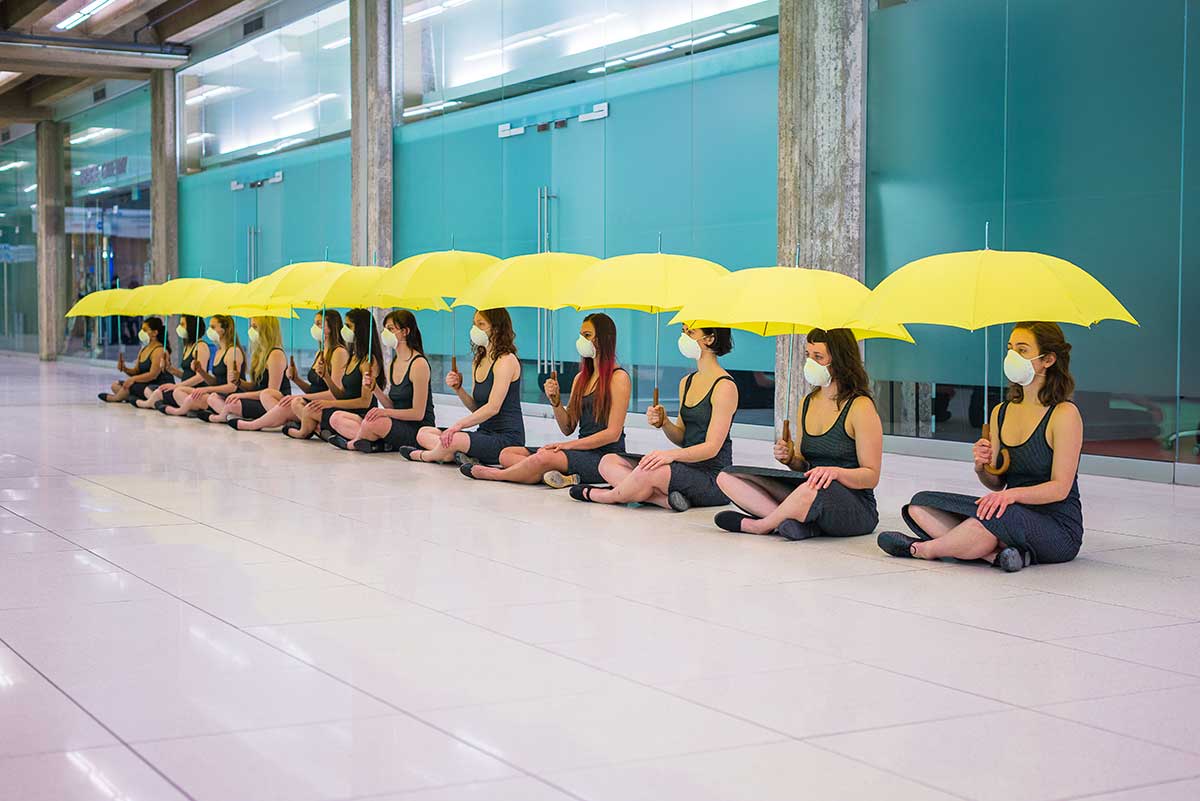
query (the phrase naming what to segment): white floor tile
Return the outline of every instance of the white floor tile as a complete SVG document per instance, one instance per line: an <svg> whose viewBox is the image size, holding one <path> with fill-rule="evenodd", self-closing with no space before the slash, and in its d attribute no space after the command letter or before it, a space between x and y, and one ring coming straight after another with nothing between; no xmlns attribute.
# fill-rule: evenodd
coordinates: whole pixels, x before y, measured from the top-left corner
<svg viewBox="0 0 1200 801"><path fill-rule="evenodd" d="M1039 707L1041 711L1060 717L1167 746L1200 754L1200 717L1180 711L1195 709L1200 703L1200 685Z"/></svg>
<svg viewBox="0 0 1200 801"><path fill-rule="evenodd" d="M1133 631L1128 631L1095 636L1069 638L1059 641L1062 646L1070 648L1200 677L1200 623L1187 624Z"/></svg>
<svg viewBox="0 0 1200 801"><path fill-rule="evenodd" d="M7 648L0 646L0 757L75 750L117 744L114 738L66 696L43 678Z"/></svg>
<svg viewBox="0 0 1200 801"><path fill-rule="evenodd" d="M183 801L186 797L124 746L115 746L4 759L0 759L0 769L5 797L27 801L111 801L115 799L153 799L157 801Z"/></svg>

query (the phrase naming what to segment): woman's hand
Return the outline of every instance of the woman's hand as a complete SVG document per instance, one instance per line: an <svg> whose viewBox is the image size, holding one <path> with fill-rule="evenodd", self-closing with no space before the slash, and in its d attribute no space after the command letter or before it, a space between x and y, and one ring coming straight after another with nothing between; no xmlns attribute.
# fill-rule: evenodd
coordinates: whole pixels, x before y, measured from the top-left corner
<svg viewBox="0 0 1200 801"><path fill-rule="evenodd" d="M381 407L371 407L363 418L364 423L370 423L379 420L388 418L387 410Z"/></svg>
<svg viewBox="0 0 1200 801"><path fill-rule="evenodd" d="M317 400L312 400L305 405L307 409L313 412L320 412L326 409L332 401L324 399L319 399Z"/></svg>
<svg viewBox="0 0 1200 801"><path fill-rule="evenodd" d="M293 358L290 362L287 371L287 375L291 381L295 381L299 379L298 371Z"/></svg>
<svg viewBox="0 0 1200 801"><path fill-rule="evenodd" d="M131 377L122 382L123 388L127 390L131 389L135 382Z"/></svg>
<svg viewBox="0 0 1200 801"><path fill-rule="evenodd" d="M643 456L638 465L638 468L647 471L668 465L675 461L677 456L677 451L671 450L659 450L657 451L652 451Z"/></svg>
<svg viewBox="0 0 1200 801"><path fill-rule="evenodd" d="M1007 508L1014 502L1011 490L1005 490L989 493L976 501L977 507L976 517L981 520L988 520L1002 517Z"/></svg>
<svg viewBox="0 0 1200 801"><path fill-rule="evenodd" d="M560 405L561 395L559 382L555 378L550 378L544 384L544 391L551 404L556 407Z"/></svg>
<svg viewBox="0 0 1200 801"><path fill-rule="evenodd" d="M443 448L447 448L451 447L455 435L461 432L462 428L458 424L454 424L443 431L440 436L440 444Z"/></svg>
<svg viewBox="0 0 1200 801"><path fill-rule="evenodd" d="M363 388L369 392L374 390L376 379L373 370L368 370L363 379Z"/></svg>
<svg viewBox="0 0 1200 801"><path fill-rule="evenodd" d="M460 372L451 370L447 374L445 380L447 386L454 390L460 389L462 385L462 375Z"/></svg>
<svg viewBox="0 0 1200 801"><path fill-rule="evenodd" d="M182 377L183 371L176 367L168 365L166 369L172 375L176 377Z"/></svg>
<svg viewBox="0 0 1200 801"><path fill-rule="evenodd" d="M319 357L313 366L318 376L322 378L323 380L328 378L328 370L323 357Z"/></svg>
<svg viewBox="0 0 1200 801"><path fill-rule="evenodd" d="M125 358L123 352L119 352L118 356L117 365L118 370L124 372L126 368Z"/></svg>
<svg viewBox="0 0 1200 801"><path fill-rule="evenodd" d="M661 404L650 406L647 410L647 421L652 427L661 429L665 423L666 417L665 408Z"/></svg>
<svg viewBox="0 0 1200 801"><path fill-rule="evenodd" d="M975 468L977 472L982 470L987 466L992 465L994 455L991 441L987 439L980 439L973 445L973 455Z"/></svg>
<svg viewBox="0 0 1200 801"><path fill-rule="evenodd" d="M780 439L775 444L773 450L773 455L776 460L786 465L790 464L794 455L793 446L791 442Z"/></svg>
<svg viewBox="0 0 1200 801"><path fill-rule="evenodd" d="M829 466L817 467L811 469L805 473L806 481L809 487L818 491L827 487L832 483L839 479L842 468Z"/></svg>
<svg viewBox="0 0 1200 801"><path fill-rule="evenodd" d="M562 442L550 443L541 447L539 450L547 452L560 452L573 449L575 443L568 441Z"/></svg>

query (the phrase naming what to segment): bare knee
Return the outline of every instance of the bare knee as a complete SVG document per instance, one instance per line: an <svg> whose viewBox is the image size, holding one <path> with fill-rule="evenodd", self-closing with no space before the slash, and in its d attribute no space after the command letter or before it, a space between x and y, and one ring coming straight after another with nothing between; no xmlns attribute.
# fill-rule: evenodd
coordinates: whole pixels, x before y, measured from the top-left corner
<svg viewBox="0 0 1200 801"><path fill-rule="evenodd" d="M508 468L525 461L534 464L532 460L537 459L541 452L539 451L531 455L525 448L513 446L504 448L499 455L499 461L502 467Z"/></svg>
<svg viewBox="0 0 1200 801"><path fill-rule="evenodd" d="M428 449L436 447L439 445L441 431L434 427L424 427L417 432L417 442L423 448Z"/></svg>
<svg viewBox="0 0 1200 801"><path fill-rule="evenodd" d="M738 476L726 472L722 472L717 475L716 482L717 486L727 495L735 493L747 484L746 480Z"/></svg>
<svg viewBox="0 0 1200 801"><path fill-rule="evenodd" d="M601 458L598 468L601 475L607 482L611 484L615 483L614 479L619 477L629 470L629 466L625 459L616 454L607 454Z"/></svg>

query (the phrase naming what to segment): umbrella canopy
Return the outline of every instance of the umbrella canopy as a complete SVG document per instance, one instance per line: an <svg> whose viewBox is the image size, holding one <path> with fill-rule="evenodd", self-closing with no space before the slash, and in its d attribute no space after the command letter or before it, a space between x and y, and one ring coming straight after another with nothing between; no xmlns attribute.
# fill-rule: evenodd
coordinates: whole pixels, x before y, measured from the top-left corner
<svg viewBox="0 0 1200 801"><path fill-rule="evenodd" d="M160 285L159 290L155 297L156 311L163 314L177 314L194 313L188 311L194 304L196 298L201 297L223 283L214 279L196 278L177 278Z"/></svg>
<svg viewBox="0 0 1200 801"><path fill-rule="evenodd" d="M118 314L112 309L124 304L132 290L121 288L94 291L77 301L64 317L97 317Z"/></svg>
<svg viewBox="0 0 1200 801"><path fill-rule="evenodd" d="M295 283L291 278L280 284L280 292L285 292L293 305L302 308L317 309L329 307L340 308L372 306L374 287L388 270L367 266L344 266L322 272L303 286L295 289L290 288ZM429 302L435 304L432 308L448 309L440 297Z"/></svg>
<svg viewBox="0 0 1200 801"><path fill-rule="evenodd" d="M456 298L468 284L475 280L486 269L501 260L492 255L468 251L449 250L418 254L402 260L389 269L373 290L372 305L412 307L411 300L444 297Z"/></svg>
<svg viewBox="0 0 1200 801"><path fill-rule="evenodd" d="M1089 326L1104 319L1138 323L1106 287L1081 268L1065 260L1040 253L984 250L934 255L906 264L879 284L864 307L864 319L893 319L905 323L946 325L974 331L992 325L1034 320Z"/></svg>
<svg viewBox="0 0 1200 801"><path fill-rule="evenodd" d="M246 318L257 316L265 316L283 318L296 318L290 305L258 306L251 306L242 302L248 285L239 283L219 283L217 286L195 299L184 313L194 314L205 317L222 314Z"/></svg>
<svg viewBox="0 0 1200 801"><path fill-rule="evenodd" d="M113 303L114 313L125 316L144 316L163 313L159 303L162 288L161 284L152 284L133 288L120 304Z"/></svg>
<svg viewBox="0 0 1200 801"><path fill-rule="evenodd" d="M497 262L486 268L459 292L453 306L469 306L479 309L514 307L532 307L552 310L574 305L573 292L581 275L590 267L599 263L598 258L579 254L547 252L514 257Z"/></svg>
<svg viewBox="0 0 1200 801"><path fill-rule="evenodd" d="M720 265L707 260L673 254L648 253L619 256L607 259L584 272L569 290L572 305L581 310L602 308L629 309L652 313L678 310L687 303L704 297L713 281L727 275L728 271Z"/></svg>
<svg viewBox="0 0 1200 801"><path fill-rule="evenodd" d="M232 308L240 310L247 308L266 308L284 306L300 306L292 301L292 296L303 291L314 282L332 272L346 270L349 265L325 261L295 263L285 266L244 286L243 294L233 301Z"/></svg>
<svg viewBox="0 0 1200 801"><path fill-rule="evenodd" d="M725 326L748 331L763 336L806 334L813 329L850 328L858 339L887 338L914 341L901 324L887 321L859 322L863 306L872 294L862 283L848 276L824 270L775 266L734 271L714 281L703 296L684 305L670 323L686 323L690 327Z"/></svg>

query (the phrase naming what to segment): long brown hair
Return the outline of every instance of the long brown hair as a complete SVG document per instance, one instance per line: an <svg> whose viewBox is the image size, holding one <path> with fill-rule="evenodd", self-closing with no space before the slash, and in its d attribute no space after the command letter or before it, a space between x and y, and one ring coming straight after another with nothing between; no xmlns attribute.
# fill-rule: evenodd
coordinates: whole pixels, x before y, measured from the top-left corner
<svg viewBox="0 0 1200 801"><path fill-rule="evenodd" d="M830 360L829 370L832 378L838 385L838 394L834 399L836 404L840 405L861 396L872 398L869 377L865 368L856 338L850 329L842 328L827 330L815 328L807 334L807 341L817 344L825 344L829 352Z"/></svg>
<svg viewBox="0 0 1200 801"><path fill-rule="evenodd" d="M516 355L515 335L510 315L506 309L502 308L479 310L479 313L491 324L491 331L488 336L489 343L487 348L474 347L473 366L477 367L490 349L494 360L498 360L502 356L509 353Z"/></svg>
<svg viewBox="0 0 1200 801"><path fill-rule="evenodd" d="M346 345L341 333L342 321L340 313L335 309L325 309L322 313L322 326L324 330L324 338L322 355L328 369L331 364L332 353L340 347L345 349Z"/></svg>
<svg viewBox="0 0 1200 801"><path fill-rule="evenodd" d="M1037 344L1042 356L1052 352L1056 357L1054 363L1047 367L1043 384L1038 393L1038 400L1043 406L1052 407L1071 398L1075 388L1075 381L1070 372L1069 365L1072 346L1067 342L1063 330L1056 322L1030 321L1016 324L1013 328L1029 331ZM1009 401L1020 402L1024 400L1024 388L1018 384L1012 384L1009 391Z"/></svg>
<svg viewBox="0 0 1200 801"><path fill-rule="evenodd" d="M582 357L578 375L578 391L572 392L568 406L568 413L576 422L581 418L583 398L594 371L598 377L594 393L594 416L599 421L607 421L610 410L611 398L611 379L616 366L616 329L614 321L605 313L591 313L584 318L584 322L591 322L595 330L595 334L592 340L596 354L594 358Z"/></svg>
<svg viewBox="0 0 1200 801"><path fill-rule="evenodd" d="M389 322L398 328L407 332L405 339L407 347L415 353L423 355L423 345L422 338L415 315L409 309L396 309L387 314L384 320L385 325Z"/></svg>
<svg viewBox="0 0 1200 801"><path fill-rule="evenodd" d="M361 370L366 361L370 358L372 371L379 370L377 384L382 390L388 387L388 378L383 361L381 344L374 316L366 308L353 308L348 311L346 317L354 333L354 340L350 347L353 351L356 368Z"/></svg>
<svg viewBox="0 0 1200 801"><path fill-rule="evenodd" d="M242 363L237 374L239 378L244 378L246 367L245 352L239 340L235 322L232 316L228 315L214 315L213 318L220 323L224 333L224 337L219 337L220 341L219 346L224 345L226 351L231 347L236 349L242 356Z"/></svg>

